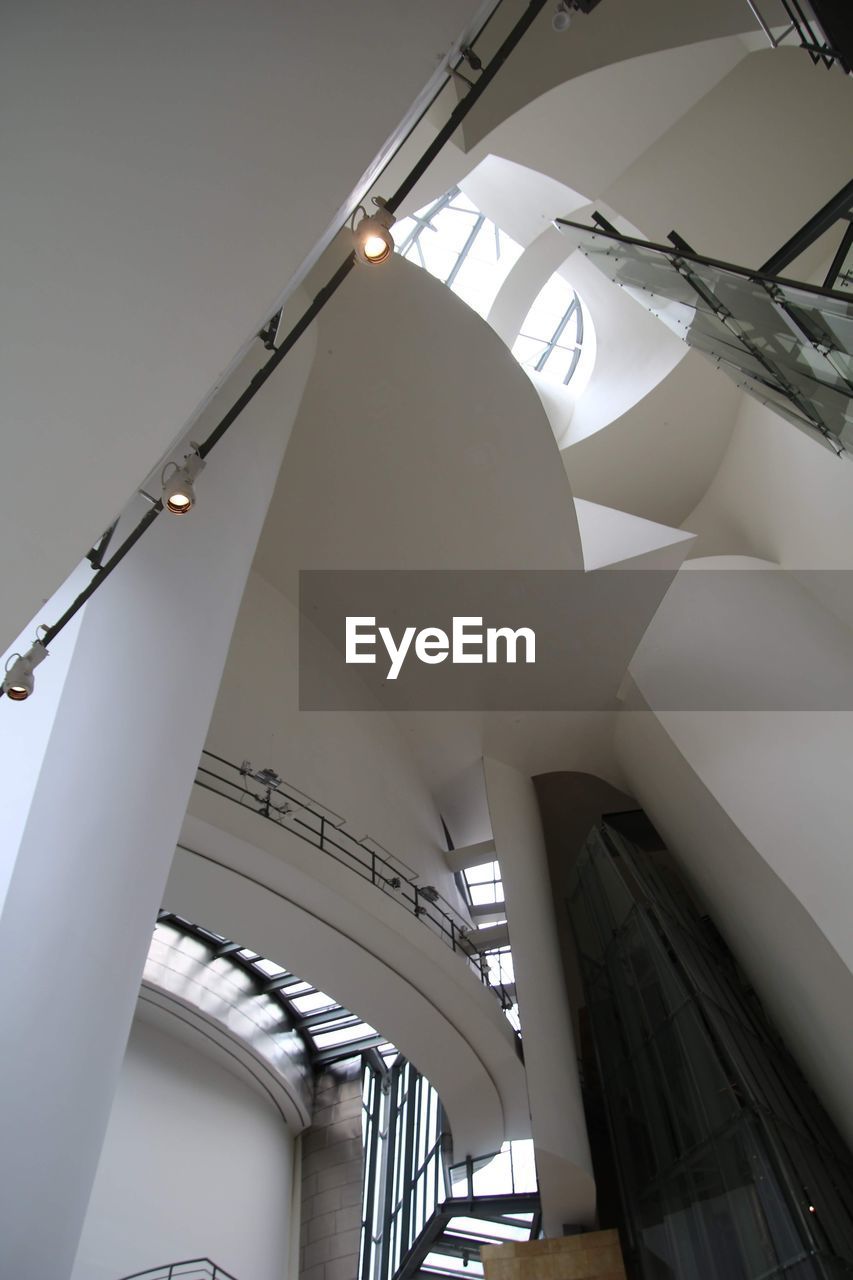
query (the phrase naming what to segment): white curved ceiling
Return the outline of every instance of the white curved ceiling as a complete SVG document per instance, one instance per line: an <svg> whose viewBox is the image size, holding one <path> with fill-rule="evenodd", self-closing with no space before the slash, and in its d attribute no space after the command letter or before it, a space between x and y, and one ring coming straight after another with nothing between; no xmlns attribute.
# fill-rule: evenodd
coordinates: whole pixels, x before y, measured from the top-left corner
<svg viewBox="0 0 853 1280"><path fill-rule="evenodd" d="M36 7L18 6L6 13L0 63L5 127L0 146L3 182L0 246L4 264L4 304L0 321L0 376L3 386L2 542L17 551L4 572L5 632L10 639L84 555L190 421L313 252L340 225L373 166L456 39L484 6L474 0L437 0L414 6L379 0L359 4L208 0L64 4L51 0Z"/></svg>

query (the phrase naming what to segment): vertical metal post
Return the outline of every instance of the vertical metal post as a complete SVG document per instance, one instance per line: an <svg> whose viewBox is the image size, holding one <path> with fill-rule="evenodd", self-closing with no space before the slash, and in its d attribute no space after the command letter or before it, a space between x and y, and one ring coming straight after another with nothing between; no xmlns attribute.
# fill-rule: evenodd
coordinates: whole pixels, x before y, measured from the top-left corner
<svg viewBox="0 0 853 1280"><path fill-rule="evenodd" d="M374 1254L373 1227L375 1199L381 1176L379 1165L379 1143L381 1123L382 1093L380 1074L365 1060L363 1071L372 1080L369 1092L369 1142L364 1151L363 1179L366 1186L366 1193L363 1202L363 1226L361 1280L372 1280L376 1273Z"/></svg>
<svg viewBox="0 0 853 1280"><path fill-rule="evenodd" d="M320 849L324 850L324 844L325 818L321 815L320 819L319 844Z"/></svg>
<svg viewBox="0 0 853 1280"><path fill-rule="evenodd" d="M389 1277L392 1271L390 1266L392 1242L391 1218L394 1206L393 1200L396 1177L396 1133L398 1121L397 1094L398 1082L404 1063L397 1063L391 1068L389 1086L389 1105L386 1144L385 1175L382 1221L383 1220L381 1251L380 1276Z"/></svg>
<svg viewBox="0 0 853 1280"><path fill-rule="evenodd" d="M375 851L371 850L371 882L374 886L376 883L376 856Z"/></svg>
<svg viewBox="0 0 853 1280"><path fill-rule="evenodd" d="M401 1222L400 1231L402 1242L402 1253L407 1252L411 1245L411 1215L414 1192L413 1172L416 1160L417 1142L415 1123L419 1116L420 1090L422 1078L412 1065L408 1064L408 1077L404 1105L405 1132L402 1147L403 1176L402 1181L403 1194L400 1215Z"/></svg>

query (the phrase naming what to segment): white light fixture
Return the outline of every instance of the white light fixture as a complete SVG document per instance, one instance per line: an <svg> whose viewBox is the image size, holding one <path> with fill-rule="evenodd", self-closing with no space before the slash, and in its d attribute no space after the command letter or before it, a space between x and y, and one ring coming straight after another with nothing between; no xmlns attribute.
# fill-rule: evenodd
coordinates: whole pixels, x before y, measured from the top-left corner
<svg viewBox="0 0 853 1280"><path fill-rule="evenodd" d="M24 701L34 692L34 670L48 655L48 651L41 640L36 640L31 647L24 655L12 654L7 662L5 675L2 686L2 692L13 701Z"/></svg>
<svg viewBox="0 0 853 1280"><path fill-rule="evenodd" d="M371 265L381 263L390 257L394 249L394 240L389 230L396 220L394 216L388 208L384 199L380 197L374 197L373 202L376 207L376 214L368 215L362 206L357 207L353 219L360 209L364 215L354 229L356 259L361 263Z"/></svg>
<svg viewBox="0 0 853 1280"><path fill-rule="evenodd" d="M552 18L552 27L557 32L563 32L567 30L571 23L571 15L569 3L565 0L558 0L555 12Z"/></svg>
<svg viewBox="0 0 853 1280"><path fill-rule="evenodd" d="M162 500L165 507L169 512L179 515L186 514L194 507L196 500L194 489L194 480L206 464L199 454L198 446L191 441L193 452L187 455L182 466L174 462L168 463L164 466L161 476L162 492ZM175 469L167 476L170 466Z"/></svg>

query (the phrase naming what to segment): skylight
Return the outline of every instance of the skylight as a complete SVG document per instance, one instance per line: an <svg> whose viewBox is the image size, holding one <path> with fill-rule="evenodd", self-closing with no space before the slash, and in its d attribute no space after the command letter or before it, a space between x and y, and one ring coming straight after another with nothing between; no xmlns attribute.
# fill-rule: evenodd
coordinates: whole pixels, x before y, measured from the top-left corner
<svg viewBox="0 0 853 1280"><path fill-rule="evenodd" d="M523 252L523 248L482 214L459 188L455 187L431 205L398 222L394 229L397 251L438 278L485 319L500 288L509 272Z"/></svg>
<svg viewBox="0 0 853 1280"><path fill-rule="evenodd" d="M431 272L485 319L509 272L525 250L488 218L456 186L439 199L396 224L394 231L398 254ZM581 304L572 287L556 272L546 283L531 306L511 351L521 365L556 383L568 384L577 369L583 341L584 318Z"/></svg>
<svg viewBox="0 0 853 1280"><path fill-rule="evenodd" d="M568 283L556 272L546 283L534 301L524 321L511 351L523 366L537 372L551 381L567 385L575 372L580 358L583 336L583 311L577 295Z"/></svg>
<svg viewBox="0 0 853 1280"><path fill-rule="evenodd" d="M498 861L494 861L477 866L465 869L464 874L472 905L498 904L504 902L504 893Z"/></svg>
<svg viewBox="0 0 853 1280"><path fill-rule="evenodd" d="M183 951L219 975L222 982L250 996L254 1021L267 1030L293 1029L301 1036L310 1059L316 1065L328 1064L373 1046L387 1061L396 1057L397 1049L372 1027L328 995L275 962L173 914L162 911L155 928L154 939L175 944L179 941Z"/></svg>

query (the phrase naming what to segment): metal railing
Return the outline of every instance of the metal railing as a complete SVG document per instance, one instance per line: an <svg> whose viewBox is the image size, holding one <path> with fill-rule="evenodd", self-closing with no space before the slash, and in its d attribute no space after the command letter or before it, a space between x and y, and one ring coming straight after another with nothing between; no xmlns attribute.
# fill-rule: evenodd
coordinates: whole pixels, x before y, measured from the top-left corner
<svg viewBox="0 0 853 1280"><path fill-rule="evenodd" d="M807 2L802 4L800 0L776 0L777 6L782 10L781 21L787 20L787 24L778 36L773 34L773 24L780 21L780 14L768 19L763 15L758 6L758 0L747 0L748 5L772 47L777 48L792 38L798 41L800 46L806 50L814 64L820 63L829 69L837 62L846 70L844 57L838 50L833 48L827 39L819 19Z"/></svg>
<svg viewBox="0 0 853 1280"><path fill-rule="evenodd" d="M168 1264L122 1277L121 1280L235 1280L235 1276L214 1264L209 1258L197 1258Z"/></svg>
<svg viewBox="0 0 853 1280"><path fill-rule="evenodd" d="M433 886L418 886L416 873L398 858L369 837L355 838L344 829L346 819L282 780L270 770L254 771L247 761L239 766L205 749L197 771L195 785L233 801L282 827L351 870L399 903L455 952L462 955L483 984L495 993L504 1010L513 1004L510 995L501 984L490 983L488 962L471 937L471 926Z"/></svg>

